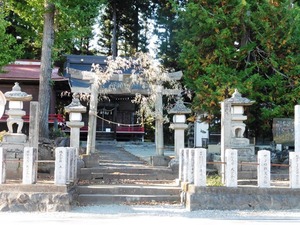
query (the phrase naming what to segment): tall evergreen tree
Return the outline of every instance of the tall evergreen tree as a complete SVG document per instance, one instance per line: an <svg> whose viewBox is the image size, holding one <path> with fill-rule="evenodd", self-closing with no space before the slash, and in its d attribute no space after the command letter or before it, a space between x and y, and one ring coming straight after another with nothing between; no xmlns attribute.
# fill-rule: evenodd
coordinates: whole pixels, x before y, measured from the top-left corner
<svg viewBox="0 0 300 225"><path fill-rule="evenodd" d="M185 68L184 77L186 83L195 93L193 106L195 111L208 113L208 120L219 120L220 108L219 102L230 96L235 88L239 89L241 93L256 102L251 108L251 114L248 126L253 131L255 136L262 136L272 129L272 119L276 117L293 117L293 106L297 103L300 87L299 78L300 68L299 64L300 60L300 31L299 27L300 21L299 7L288 0L274 0L270 1L262 0L255 1L237 0L204 0L202 1L190 1L183 7L178 7L180 26L177 36L179 45L181 49L180 56L180 63Z"/></svg>
<svg viewBox="0 0 300 225"><path fill-rule="evenodd" d="M175 70L180 69L180 65L178 65L178 58L180 50L178 44L175 39L175 35L178 30L178 17L176 12L173 8L172 1L168 0L153 0L153 16L155 24L154 34L157 35L158 39L157 43L156 43L158 47L157 52L157 57L166 68L175 69ZM182 1L174 0L178 4L184 4L186 1Z"/></svg>
<svg viewBox="0 0 300 225"><path fill-rule="evenodd" d="M128 56L132 55L139 51L147 51L148 39L147 35L148 25L148 20L151 14L150 6L151 1L144 0L140 1L134 0L129 0L123 1L115 0L113 1L109 1L106 7L101 16L100 23L99 27L101 31L98 42L102 49L101 53L103 54L110 55L111 54L115 56L119 55Z"/></svg>

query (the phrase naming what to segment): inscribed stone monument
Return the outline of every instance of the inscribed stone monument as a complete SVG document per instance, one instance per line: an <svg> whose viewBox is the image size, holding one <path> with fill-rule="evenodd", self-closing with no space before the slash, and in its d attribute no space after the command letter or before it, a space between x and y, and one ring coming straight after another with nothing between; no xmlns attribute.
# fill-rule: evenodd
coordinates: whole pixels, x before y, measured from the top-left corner
<svg viewBox="0 0 300 225"><path fill-rule="evenodd" d="M273 121L273 130L272 128L273 136L273 140L278 144L287 144L294 145L294 119L288 118L274 118Z"/></svg>
<svg viewBox="0 0 300 225"><path fill-rule="evenodd" d="M195 157L194 162L194 185L196 186L200 186L205 187L206 185L206 149L204 148L196 148L194 154Z"/></svg>
<svg viewBox="0 0 300 225"><path fill-rule="evenodd" d="M271 176L270 169L271 171L270 155L270 151L266 150L261 150L259 151L258 152L258 177L257 181L258 183L258 187L265 188L269 188L270 186Z"/></svg>

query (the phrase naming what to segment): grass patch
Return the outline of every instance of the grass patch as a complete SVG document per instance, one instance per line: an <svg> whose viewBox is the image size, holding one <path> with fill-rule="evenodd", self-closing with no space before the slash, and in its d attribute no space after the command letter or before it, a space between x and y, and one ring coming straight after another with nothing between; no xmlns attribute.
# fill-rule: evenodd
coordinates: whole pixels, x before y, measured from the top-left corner
<svg viewBox="0 0 300 225"><path fill-rule="evenodd" d="M4 131L1 131L0 134L0 142L4 141L3 140L3 136L7 133L4 129Z"/></svg>
<svg viewBox="0 0 300 225"><path fill-rule="evenodd" d="M222 181L222 180L221 176L217 175L211 175L207 176L207 186L223 186Z"/></svg>

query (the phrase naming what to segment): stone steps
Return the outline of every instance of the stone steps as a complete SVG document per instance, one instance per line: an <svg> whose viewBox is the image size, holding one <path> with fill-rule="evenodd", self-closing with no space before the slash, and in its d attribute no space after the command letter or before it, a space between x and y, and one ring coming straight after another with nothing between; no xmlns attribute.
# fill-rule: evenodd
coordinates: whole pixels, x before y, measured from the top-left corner
<svg viewBox="0 0 300 225"><path fill-rule="evenodd" d="M78 205L82 206L91 205L114 204L153 204L166 203L171 204L175 203L179 205L180 201L181 189L175 182L178 177L178 172L174 173L171 168L163 166L151 166L144 160L126 151L122 148L115 145L103 144L99 146L99 164L89 168L81 168L78 176L79 180L79 184L76 188L76 193Z"/></svg>
<svg viewBox="0 0 300 225"><path fill-rule="evenodd" d="M174 180L178 177L175 175L170 168L162 167L106 167L97 167L95 168L82 168L78 176L79 180L92 180L90 181L97 180L119 179L142 180Z"/></svg>
<svg viewBox="0 0 300 225"><path fill-rule="evenodd" d="M163 185L93 185L91 186L78 186L77 189L78 198L77 200L80 206L92 205L115 204L132 204L134 203L145 204L162 203L167 202L173 204L175 203L178 204L180 203L180 194L181 190L179 186Z"/></svg>
<svg viewBox="0 0 300 225"><path fill-rule="evenodd" d="M82 206L91 205L114 204L157 204L161 203L178 204L180 203L180 198L181 188L176 183L177 174L174 174L170 168L164 167L153 167L145 165L129 166L119 166L107 165L105 166L101 164L101 166L92 168L81 168L79 176L79 186L76 187L78 205Z"/></svg>

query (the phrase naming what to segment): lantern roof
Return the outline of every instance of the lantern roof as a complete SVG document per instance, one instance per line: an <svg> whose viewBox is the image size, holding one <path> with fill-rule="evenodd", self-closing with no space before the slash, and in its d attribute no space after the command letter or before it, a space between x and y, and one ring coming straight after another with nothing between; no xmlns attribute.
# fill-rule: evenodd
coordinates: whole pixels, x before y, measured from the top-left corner
<svg viewBox="0 0 300 225"><path fill-rule="evenodd" d="M177 100L174 107L173 108L169 110L169 114L187 114L191 113L191 109L187 108L184 104L183 100L182 100L180 95L179 97L178 95Z"/></svg>
<svg viewBox="0 0 300 225"><path fill-rule="evenodd" d="M231 105L240 106L246 106L251 105L256 101L253 101L247 98L243 97L242 96L240 92L236 89L235 89L234 93L233 93L231 98L228 98L223 101L228 102L232 103L231 104Z"/></svg>
<svg viewBox="0 0 300 225"><path fill-rule="evenodd" d="M31 101L32 99L32 95L27 94L26 92L22 92L18 82L15 82L15 84L12 88L12 91L5 92L4 96L5 96L7 101Z"/></svg>
<svg viewBox="0 0 300 225"><path fill-rule="evenodd" d="M82 105L77 97L73 97L72 101L69 105L64 107L65 111L68 112L86 112L86 107Z"/></svg>

